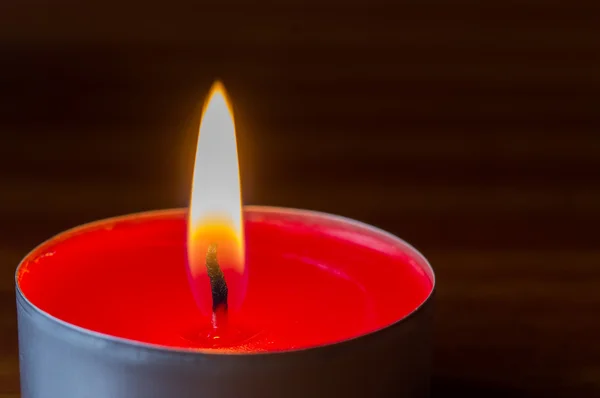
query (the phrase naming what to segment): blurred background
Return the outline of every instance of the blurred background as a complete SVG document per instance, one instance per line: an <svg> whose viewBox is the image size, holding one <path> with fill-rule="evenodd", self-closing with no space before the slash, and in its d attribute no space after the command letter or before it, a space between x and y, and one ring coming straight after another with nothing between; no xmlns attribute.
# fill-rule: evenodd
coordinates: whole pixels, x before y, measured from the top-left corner
<svg viewBox="0 0 600 398"><path fill-rule="evenodd" d="M222 78L234 102L245 203L317 209L354 218L385 228L414 244L431 260L438 277L435 343L434 398L460 394L464 397L600 397L600 257L598 225L600 218L600 23L600 3L594 1L364 0L241 0L103 1L98 4L72 1L4 0L0 8L0 398L17 397L19 386L13 271L27 251L59 231L103 217L151 209L187 205L201 102L214 78Z"/></svg>

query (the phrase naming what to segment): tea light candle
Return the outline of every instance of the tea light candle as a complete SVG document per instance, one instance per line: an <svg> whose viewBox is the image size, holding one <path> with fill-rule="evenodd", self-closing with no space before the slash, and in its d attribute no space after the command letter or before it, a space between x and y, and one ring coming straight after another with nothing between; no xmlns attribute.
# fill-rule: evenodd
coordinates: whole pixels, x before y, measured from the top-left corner
<svg viewBox="0 0 600 398"><path fill-rule="evenodd" d="M190 208L140 213L91 223L60 234L39 246L22 261L16 274L22 390L23 398L72 398L255 397L425 397L428 390L431 300L435 277L426 259L407 243L381 230L353 220L312 211L264 207L242 207L233 117L222 85L215 84L204 108L198 144Z"/></svg>

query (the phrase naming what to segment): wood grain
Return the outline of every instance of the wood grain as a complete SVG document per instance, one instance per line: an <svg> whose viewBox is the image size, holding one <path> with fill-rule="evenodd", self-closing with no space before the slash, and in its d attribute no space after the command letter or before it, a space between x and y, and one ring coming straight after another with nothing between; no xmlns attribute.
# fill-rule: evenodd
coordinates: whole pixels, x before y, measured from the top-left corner
<svg viewBox="0 0 600 398"><path fill-rule="evenodd" d="M325 210L369 222L398 234L423 251L433 263L438 279L435 346L434 398L459 394L464 397L600 397L600 278L598 234L600 219L600 120L597 109L600 90L600 35L598 2L436 0L405 2L350 0L303 1L151 2L45 2L30 0L0 4L0 338L0 397L18 397L18 358L13 281L14 267L26 252L51 235L84 222L128 212L186 205L200 101L214 78L222 77L235 101L245 202Z"/></svg>

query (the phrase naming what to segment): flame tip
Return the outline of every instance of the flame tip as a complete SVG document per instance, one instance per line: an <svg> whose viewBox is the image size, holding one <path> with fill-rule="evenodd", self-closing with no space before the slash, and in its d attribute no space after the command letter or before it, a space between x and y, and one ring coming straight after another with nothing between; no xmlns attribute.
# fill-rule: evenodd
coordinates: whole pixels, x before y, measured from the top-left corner
<svg viewBox="0 0 600 398"><path fill-rule="evenodd" d="M230 99L227 91L224 85L220 79L216 79L210 87L208 95L206 96L202 107L201 118L205 118L204 117L209 106L218 95L223 98L226 106L232 118L233 123L233 112Z"/></svg>
<svg viewBox="0 0 600 398"><path fill-rule="evenodd" d="M212 84L209 91L209 98L213 96L215 93L220 92L224 94L226 94L227 91L226 91L224 83L220 79L216 79Z"/></svg>

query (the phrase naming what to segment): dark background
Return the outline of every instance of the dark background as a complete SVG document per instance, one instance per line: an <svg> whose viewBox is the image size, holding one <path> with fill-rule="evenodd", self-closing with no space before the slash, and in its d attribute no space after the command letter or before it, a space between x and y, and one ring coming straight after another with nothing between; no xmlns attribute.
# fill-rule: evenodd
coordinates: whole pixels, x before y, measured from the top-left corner
<svg viewBox="0 0 600 398"><path fill-rule="evenodd" d="M61 230L95 219L129 212L187 205L201 101L215 76L223 79L235 103L245 202L323 210L369 222L400 235L430 258L438 277L435 347L434 398L458 393L465 397L600 397L600 257L598 226L600 222L600 100L600 2L441 0L403 1L365 0L254 0L145 2L108 0L97 4L77 1L3 0L0 11L0 398L19 396L13 272L19 260L29 249Z"/></svg>

